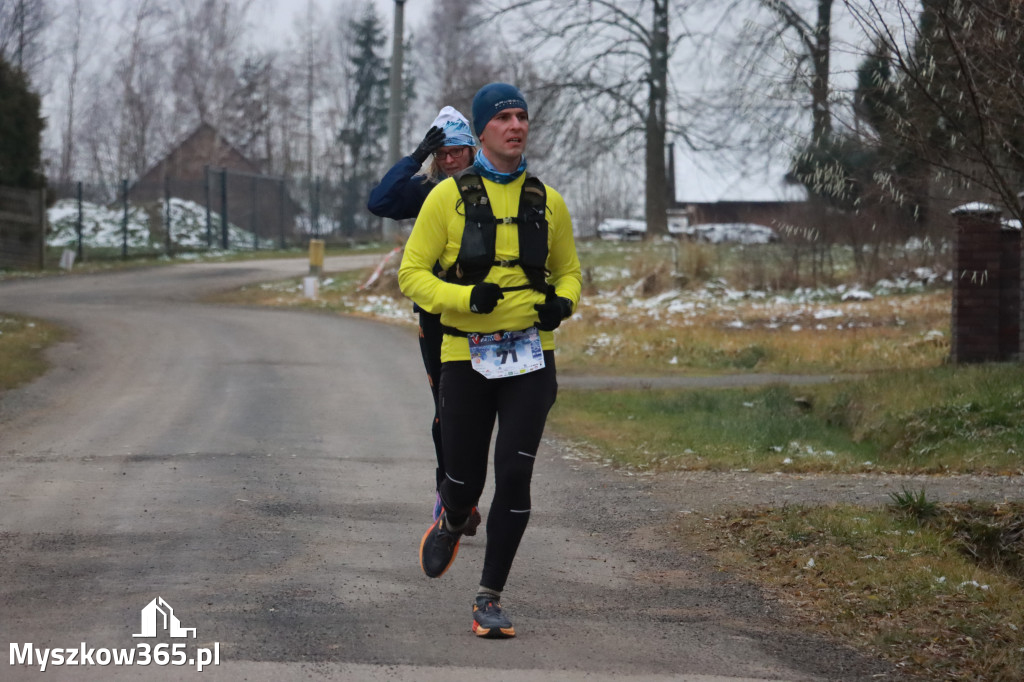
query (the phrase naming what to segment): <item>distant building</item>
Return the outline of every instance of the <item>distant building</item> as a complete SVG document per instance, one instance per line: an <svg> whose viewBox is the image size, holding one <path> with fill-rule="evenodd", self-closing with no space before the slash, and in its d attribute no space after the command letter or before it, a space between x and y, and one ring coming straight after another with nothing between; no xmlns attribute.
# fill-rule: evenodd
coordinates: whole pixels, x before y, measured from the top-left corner
<svg viewBox="0 0 1024 682"><path fill-rule="evenodd" d="M669 160L669 187L673 192L668 211L669 223L680 223L684 226L728 223L732 224L749 223L774 227L799 224L807 220L809 207L806 189L801 185L790 184L785 179L787 168L767 160L758 164L730 162L724 155L716 153L697 153L687 150L673 150Z"/></svg>
<svg viewBox="0 0 1024 682"><path fill-rule="evenodd" d="M194 131L144 174L129 189L129 200L141 204L162 200L166 194L204 206L208 203L212 213L219 216L226 201L229 223L248 231L255 231L261 238L276 239L284 233L290 236L294 233L296 218L303 210L291 197L283 179L263 174L261 167L232 145L210 124L202 123ZM226 192L222 191L222 183L226 180Z"/></svg>

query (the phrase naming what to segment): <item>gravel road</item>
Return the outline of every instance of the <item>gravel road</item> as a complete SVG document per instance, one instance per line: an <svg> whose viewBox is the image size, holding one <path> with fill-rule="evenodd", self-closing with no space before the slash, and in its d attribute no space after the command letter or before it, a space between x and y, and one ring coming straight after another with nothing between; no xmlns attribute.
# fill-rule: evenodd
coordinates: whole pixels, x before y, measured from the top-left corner
<svg viewBox="0 0 1024 682"><path fill-rule="evenodd" d="M36 382L0 397L0 630L15 658L31 648L110 650L181 644L183 665L81 666L3 664L2 680L212 679L217 680L680 680L687 681L900 679L889 665L791 627L756 587L719 571L699 549L668 541L665 529L676 513L710 513L725 506L848 498L883 502L896 481L870 477L808 477L685 473L657 477L631 476L579 458L570 444L547 438L537 459L533 516L503 600L521 635L506 642L477 641L469 632L470 606L482 561L483 537L467 539L450 573L433 582L419 572L415 550L429 520L433 472L428 430L431 408L412 330L360 319L197 303L202 293L305 273L303 260L223 264L194 264L110 274L1 282L0 310L51 319L74 330L75 338L52 349L53 369ZM159 597L195 636L146 638L144 608ZM1021 481L944 479L940 495L1019 494ZM373 256L327 261L327 269L366 266ZM198 674L191 663L216 649L220 663Z"/></svg>

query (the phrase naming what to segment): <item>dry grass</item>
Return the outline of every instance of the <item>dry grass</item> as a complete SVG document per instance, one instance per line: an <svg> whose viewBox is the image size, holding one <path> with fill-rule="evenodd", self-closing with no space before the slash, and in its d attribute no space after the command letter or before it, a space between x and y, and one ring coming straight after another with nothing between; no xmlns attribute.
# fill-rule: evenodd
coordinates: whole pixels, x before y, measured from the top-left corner
<svg viewBox="0 0 1024 682"><path fill-rule="evenodd" d="M915 268L924 264L905 255L892 261L893 273L908 271L906 276L895 275L868 300L853 295L858 280L838 249L828 280L795 280L802 288L779 290L780 283L794 280L791 250L777 244L748 247L684 243L611 244L588 241L579 245L585 285L579 312L559 332L560 366L571 369L620 373L731 372L856 373L937 366L947 358L952 291L934 274L928 277ZM942 273L941 263L923 272Z"/></svg>
<svg viewBox="0 0 1024 682"><path fill-rule="evenodd" d="M716 301L703 296L676 295L664 306L652 307L634 299L632 307L625 298L583 299L578 314L565 323L559 333L560 363L564 367L582 371L657 374L690 371L836 373L857 373L888 369L907 369L940 365L949 354L948 340L951 299L948 289L918 294L886 297L864 302L804 302L785 299L750 301Z"/></svg>
<svg viewBox="0 0 1024 682"><path fill-rule="evenodd" d="M233 291L219 292L205 298L206 302L297 308L309 311L370 317L386 321L393 320L413 322L415 318L411 313L411 305L399 293L394 283L394 291L390 291L391 284L387 279L378 286L365 291L358 291L359 286L367 280L368 271L352 271L351 272L329 273L322 278L317 296L309 299L304 292L303 278L292 278L285 280L249 285Z"/></svg>
<svg viewBox="0 0 1024 682"><path fill-rule="evenodd" d="M66 338L67 334L56 326L42 321L19 316L0 314L0 391L15 388L41 375L48 366L44 356L45 350L48 346Z"/></svg>
<svg viewBox="0 0 1024 682"><path fill-rule="evenodd" d="M978 680L1019 681L1024 667L1024 601L1020 600L1024 577L1020 570L1024 505L1017 503L997 505L937 505L934 518L924 523L898 509L871 509L849 506L744 511L732 516L696 521L683 530L689 542L698 537L723 565L756 581L798 614L805 625L892 661L911 674L935 680ZM976 558L978 544L1011 563Z"/></svg>

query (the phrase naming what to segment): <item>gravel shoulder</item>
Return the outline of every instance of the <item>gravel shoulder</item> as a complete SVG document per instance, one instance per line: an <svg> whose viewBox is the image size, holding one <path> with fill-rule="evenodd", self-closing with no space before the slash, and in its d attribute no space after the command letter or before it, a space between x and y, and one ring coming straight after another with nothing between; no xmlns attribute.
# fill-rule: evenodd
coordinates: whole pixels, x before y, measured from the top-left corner
<svg viewBox="0 0 1024 682"><path fill-rule="evenodd" d="M1020 499L1024 492L1024 476L966 475L828 474L808 474L685 471L681 472L663 472L652 477L657 494L675 507L674 514L721 514L733 509L759 507L779 507L787 505L823 505L845 503L871 506L891 503L891 494L900 492L904 489L917 492L923 489L929 499L938 502L990 501L997 502Z"/></svg>

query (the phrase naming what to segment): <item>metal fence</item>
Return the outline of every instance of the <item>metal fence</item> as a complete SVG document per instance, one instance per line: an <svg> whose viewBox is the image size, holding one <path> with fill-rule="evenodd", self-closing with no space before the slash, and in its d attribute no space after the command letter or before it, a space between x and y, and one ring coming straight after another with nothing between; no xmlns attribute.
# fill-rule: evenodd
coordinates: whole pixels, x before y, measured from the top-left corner
<svg viewBox="0 0 1024 682"><path fill-rule="evenodd" d="M42 269L44 262L44 238L46 222L45 208L46 190L31 190L0 187L0 267L5 268L32 269Z"/></svg>
<svg viewBox="0 0 1024 682"><path fill-rule="evenodd" d="M359 182L351 180L318 177L311 179L304 178L294 183L293 194L308 206L308 216L300 228L313 237L346 242L372 240L381 238L384 220L369 213L366 207L366 201L375 182Z"/></svg>
<svg viewBox="0 0 1024 682"><path fill-rule="evenodd" d="M167 255L206 250L281 249L304 245L309 237L302 228L306 209L293 198L286 179L217 168L207 167L199 179L167 178L161 182L149 183L122 181L118 187L77 182L53 187L58 202L50 209L52 225L47 239L50 248L74 249L79 257L117 257Z"/></svg>

